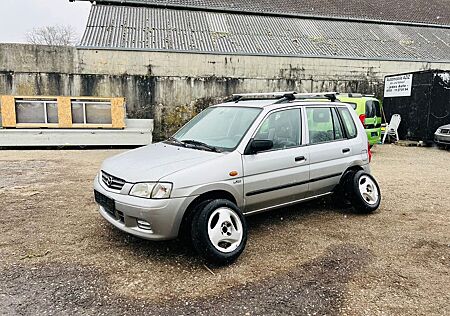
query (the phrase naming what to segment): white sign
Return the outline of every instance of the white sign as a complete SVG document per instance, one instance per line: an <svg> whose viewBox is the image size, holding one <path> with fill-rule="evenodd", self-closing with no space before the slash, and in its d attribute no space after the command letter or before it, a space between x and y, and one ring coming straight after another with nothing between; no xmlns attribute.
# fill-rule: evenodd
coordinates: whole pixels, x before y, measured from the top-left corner
<svg viewBox="0 0 450 316"><path fill-rule="evenodd" d="M385 77L384 97L394 97L411 96L412 78L413 74L408 74L404 75Z"/></svg>

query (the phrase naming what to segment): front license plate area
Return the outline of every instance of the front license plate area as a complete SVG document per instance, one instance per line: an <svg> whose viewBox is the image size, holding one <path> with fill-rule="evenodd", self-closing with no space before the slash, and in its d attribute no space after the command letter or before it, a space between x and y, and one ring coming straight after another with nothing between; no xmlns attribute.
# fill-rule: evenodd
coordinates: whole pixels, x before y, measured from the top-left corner
<svg viewBox="0 0 450 316"><path fill-rule="evenodd" d="M114 200L104 195L99 192L94 190L95 201L100 205L109 213L113 216L115 216L115 204Z"/></svg>
<svg viewBox="0 0 450 316"><path fill-rule="evenodd" d="M371 136L373 137L377 137L378 136L378 132L371 132Z"/></svg>

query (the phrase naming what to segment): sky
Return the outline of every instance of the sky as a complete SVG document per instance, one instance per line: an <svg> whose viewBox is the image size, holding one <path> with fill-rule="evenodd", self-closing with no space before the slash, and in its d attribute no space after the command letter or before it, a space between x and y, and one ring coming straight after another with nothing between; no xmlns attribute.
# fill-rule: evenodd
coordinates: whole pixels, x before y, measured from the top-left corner
<svg viewBox="0 0 450 316"><path fill-rule="evenodd" d="M84 31L91 6L90 2L69 2L69 0L0 0L0 43L25 43L26 39L25 34L34 28L38 27L56 25L71 25L77 33L78 39L80 39Z"/></svg>

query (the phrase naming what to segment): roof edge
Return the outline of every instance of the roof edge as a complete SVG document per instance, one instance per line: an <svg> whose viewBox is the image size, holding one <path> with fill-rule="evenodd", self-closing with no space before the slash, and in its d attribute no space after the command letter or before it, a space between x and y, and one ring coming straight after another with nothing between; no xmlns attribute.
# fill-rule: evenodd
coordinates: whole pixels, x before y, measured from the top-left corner
<svg viewBox="0 0 450 316"><path fill-rule="evenodd" d="M269 12L251 11L253 10L245 11L231 8L221 7L201 7L189 5L168 4L148 3L137 0L128 0L124 2L120 0L69 0L70 2L81 1L89 1L96 4L122 6L145 7L149 7L173 9L180 9L198 11L205 11L223 13L229 13L247 15L253 15L283 17L289 17L325 20L341 21L366 23L398 25L417 26L450 29L450 25L418 22L396 21L372 19L357 18L337 16L330 16L302 14Z"/></svg>
<svg viewBox="0 0 450 316"><path fill-rule="evenodd" d="M350 60L377 61L386 61L411 62L441 64L450 64L450 60L431 60L421 59L381 58L365 57L345 56L309 55L297 55L275 54L251 53L230 52L206 51L185 50L165 49L132 48L124 47L110 47L98 46L98 47L78 45L75 48L79 50L93 50L116 51L154 52L166 53L191 54L219 55L230 56L250 56L271 57L294 58L312 58L327 59Z"/></svg>

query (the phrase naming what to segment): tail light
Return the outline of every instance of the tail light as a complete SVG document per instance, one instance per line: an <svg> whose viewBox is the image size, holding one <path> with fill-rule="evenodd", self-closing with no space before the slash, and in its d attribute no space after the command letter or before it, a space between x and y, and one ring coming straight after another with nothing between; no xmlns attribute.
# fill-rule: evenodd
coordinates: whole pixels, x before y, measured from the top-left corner
<svg viewBox="0 0 450 316"><path fill-rule="evenodd" d="M359 117L360 120L363 126L366 127L365 124L366 115L365 114L361 114Z"/></svg>
<svg viewBox="0 0 450 316"><path fill-rule="evenodd" d="M369 162L371 162L372 158L372 154L370 146L370 143L368 143L368 152Z"/></svg>

